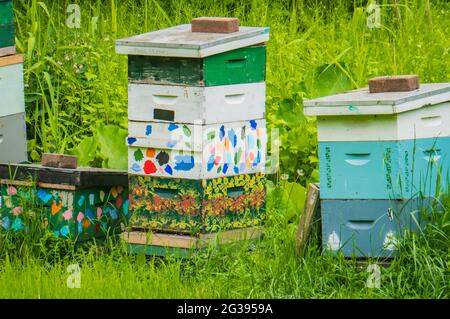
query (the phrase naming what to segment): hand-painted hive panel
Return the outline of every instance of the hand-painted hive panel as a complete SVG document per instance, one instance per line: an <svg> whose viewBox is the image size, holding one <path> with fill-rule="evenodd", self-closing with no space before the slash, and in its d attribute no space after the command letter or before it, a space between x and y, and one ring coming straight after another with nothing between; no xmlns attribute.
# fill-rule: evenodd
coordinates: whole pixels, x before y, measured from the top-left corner
<svg viewBox="0 0 450 319"><path fill-rule="evenodd" d="M201 179L260 172L264 172L265 166L267 136L265 126L265 119L213 125L193 125L169 123L144 123L130 122L130 131L136 135L127 137L129 170L129 174Z"/></svg>
<svg viewBox="0 0 450 319"><path fill-rule="evenodd" d="M162 85L129 84L128 97L128 119L135 121L164 121L194 124L211 124L265 118L265 82L257 83L208 87L193 87Z"/></svg>
<svg viewBox="0 0 450 319"><path fill-rule="evenodd" d="M417 199L412 201L404 200L321 200L322 214L322 238L324 251L334 253L341 251L344 256L350 257L354 255L358 257L391 257L397 255L400 242L405 230L417 231L419 227L424 226L425 218L422 214L422 207L430 207L432 200L428 198L422 200Z"/></svg>
<svg viewBox="0 0 450 319"><path fill-rule="evenodd" d="M128 189L122 186L90 188L78 190L68 190L50 189L38 187L30 187L2 184L0 200L0 226L6 231L28 231L33 227L44 227L51 231L56 236L81 241L113 234L121 231L120 224L128 221ZM35 216L35 207L44 207L43 214Z"/></svg>
<svg viewBox="0 0 450 319"><path fill-rule="evenodd" d="M130 176L130 210L131 216L130 225L135 228L149 229L159 231L194 234L199 232L206 233L260 225L265 218L265 174L244 174L235 176L203 180L190 180L184 179L134 176Z"/></svg>
<svg viewBox="0 0 450 319"><path fill-rule="evenodd" d="M320 179L321 183L321 198L328 199L398 199L415 197L419 194L426 196L436 196L436 191L445 192L448 187L448 179L450 167L450 137L436 138L397 141L345 142L319 142Z"/></svg>
<svg viewBox="0 0 450 319"><path fill-rule="evenodd" d="M0 117L3 117L9 115L21 113L25 112L24 90L23 73L23 63L16 63L14 64L0 66L0 97L1 97L0 104ZM0 57L0 65L1 65L2 59L9 59L9 57Z"/></svg>
<svg viewBox="0 0 450 319"><path fill-rule="evenodd" d="M19 163L27 161L27 145L26 130L25 113L19 113L17 114L1 117L0 118L0 163Z"/></svg>

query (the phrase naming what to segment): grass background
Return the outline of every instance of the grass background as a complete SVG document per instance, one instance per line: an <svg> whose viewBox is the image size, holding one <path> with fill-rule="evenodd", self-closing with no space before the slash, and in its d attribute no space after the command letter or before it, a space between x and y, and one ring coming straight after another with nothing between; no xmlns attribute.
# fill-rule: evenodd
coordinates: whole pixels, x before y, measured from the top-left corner
<svg viewBox="0 0 450 319"><path fill-rule="evenodd" d="M237 1L161 1L153 0L131 1L58 1L14 0L18 51L25 53L26 106L30 161L38 161L42 151L75 153L85 165L122 168L126 160L124 137L127 126L127 74L126 57L114 53L114 39L188 22L195 16L238 16L242 25L270 26L271 38L268 44L267 87L267 117L269 127L279 127L282 139L280 173L273 177L269 187L269 213L264 241L255 245L213 249L190 260L150 258L125 254L117 243L75 251L70 243L60 241L42 230L31 236L0 234L0 298L130 298L198 298L203 297L242 298L342 298L346 297L450 298L450 227L448 202L444 202L443 209L422 233L408 235L401 248L401 254L388 269L381 269L381 289L366 288L368 272L357 270L355 261L321 254L318 237L314 239L302 259L295 254L295 235L307 183L318 180L315 119L302 116L302 100L367 85L368 78L379 75L417 73L423 82L445 82L450 80L450 9L447 1L406 0L380 1L382 27L374 30L367 27L366 1L271 1L267 0ZM78 262L82 270L81 289L67 289L67 265ZM72 2L81 6L81 29L71 29L66 26L66 8Z"/></svg>

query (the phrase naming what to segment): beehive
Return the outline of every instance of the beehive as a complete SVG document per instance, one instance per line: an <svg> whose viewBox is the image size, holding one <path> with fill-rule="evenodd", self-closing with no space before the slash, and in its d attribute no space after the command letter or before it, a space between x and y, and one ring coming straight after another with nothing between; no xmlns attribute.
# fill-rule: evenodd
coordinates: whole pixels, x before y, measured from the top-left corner
<svg viewBox="0 0 450 319"><path fill-rule="evenodd" d="M269 39L268 28L242 27L236 32L226 33L192 32L190 23L115 41L116 53L128 54L129 100L128 105L129 133L127 138L131 195L130 212L134 215L132 224L135 230L163 233L189 234L193 236L259 225L264 218L265 207L264 172L267 139L265 117L265 78L266 48L264 43ZM125 239L130 243L140 235L131 233ZM212 208L213 197L218 206ZM188 202L193 205L190 209L185 208Z"/></svg>
<svg viewBox="0 0 450 319"><path fill-rule="evenodd" d="M383 247L386 234L398 240L402 235L401 229L414 230L409 221L412 213L428 207L432 199L448 191L450 162L450 83L437 83L433 84L423 84L415 91L370 93L368 89L362 89L331 96L305 101L305 115L317 115L322 208L322 218L325 222L322 229L324 247L333 247L333 251L342 250L346 256L354 254L361 256L392 256L396 254L396 249L387 252ZM393 212L398 216L396 225L387 216ZM422 203L422 207L413 209L409 201ZM351 236L358 237L356 245ZM331 245L327 242L341 243L339 245Z"/></svg>
<svg viewBox="0 0 450 319"><path fill-rule="evenodd" d="M39 165L11 165L1 164L0 169L0 221L3 231L27 231L41 222L58 237L69 238L79 242L95 238L100 238L121 232L121 223L127 224L129 207L128 193L128 180L126 171L117 171L88 168L68 169L44 167ZM34 212L41 212L38 217Z"/></svg>

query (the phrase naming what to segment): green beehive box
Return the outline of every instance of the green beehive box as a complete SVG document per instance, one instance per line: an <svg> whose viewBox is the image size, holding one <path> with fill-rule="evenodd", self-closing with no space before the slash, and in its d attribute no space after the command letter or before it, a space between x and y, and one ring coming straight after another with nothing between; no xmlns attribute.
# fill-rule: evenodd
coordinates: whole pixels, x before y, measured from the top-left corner
<svg viewBox="0 0 450 319"><path fill-rule="evenodd" d="M128 75L130 83L163 84L179 84L193 86L211 86L261 82L265 81L266 47L262 45L242 48L199 59L168 57L142 56L134 56L132 55L128 57Z"/></svg>
<svg viewBox="0 0 450 319"><path fill-rule="evenodd" d="M46 227L58 237L69 238L79 242L95 238L99 238L119 233L128 220L128 183L126 171L119 171L85 168L71 169L51 168L38 165L0 165L0 231L28 231L34 227Z"/></svg>
<svg viewBox="0 0 450 319"><path fill-rule="evenodd" d="M122 39L116 40L116 52L128 55L129 83L182 85L193 86L213 86L261 82L265 81L266 73L266 48L264 44L269 38L269 28L251 27L240 27L239 31L230 33L215 33L191 32L191 24L186 24Z"/></svg>
<svg viewBox="0 0 450 319"><path fill-rule="evenodd" d="M14 22L13 19L13 10L12 1L0 1L0 48L14 46L15 42Z"/></svg>
<svg viewBox="0 0 450 319"><path fill-rule="evenodd" d="M265 205L266 201L265 184L266 178L264 173L257 173L202 180L196 180L130 175L130 209L131 215L130 226L134 229L149 230L160 232L195 235L258 226L262 224L265 218Z"/></svg>

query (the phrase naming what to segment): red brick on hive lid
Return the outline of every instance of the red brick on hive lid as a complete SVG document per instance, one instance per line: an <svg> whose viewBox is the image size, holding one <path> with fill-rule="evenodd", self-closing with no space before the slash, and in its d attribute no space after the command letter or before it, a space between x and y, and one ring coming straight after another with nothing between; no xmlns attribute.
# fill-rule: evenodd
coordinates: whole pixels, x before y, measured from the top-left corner
<svg viewBox="0 0 450 319"><path fill-rule="evenodd" d="M239 19L231 17L200 17L192 20L191 25L191 31L194 32L220 33L231 33L239 31Z"/></svg>
<svg viewBox="0 0 450 319"><path fill-rule="evenodd" d="M63 168L76 169L77 167L77 158L78 157L69 155L61 154L56 154L44 153L43 152L41 162L42 160L42 166L49 167Z"/></svg>
<svg viewBox="0 0 450 319"><path fill-rule="evenodd" d="M393 76L382 76L373 78L369 80L369 93L395 92L401 92L412 91L418 89L420 85L419 82L419 77L416 75L397 75Z"/></svg>

